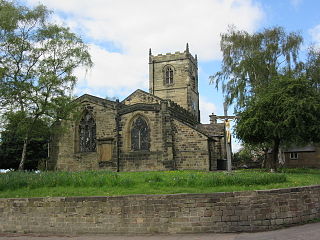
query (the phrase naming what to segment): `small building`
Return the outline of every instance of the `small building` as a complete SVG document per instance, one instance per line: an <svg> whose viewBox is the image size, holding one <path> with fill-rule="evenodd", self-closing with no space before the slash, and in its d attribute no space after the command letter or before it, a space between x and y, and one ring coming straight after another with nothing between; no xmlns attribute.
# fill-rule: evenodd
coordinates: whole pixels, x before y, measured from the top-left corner
<svg viewBox="0 0 320 240"><path fill-rule="evenodd" d="M296 168L320 168L320 145L318 144L311 144L313 145L309 145L302 147L293 147L286 149L283 151L284 155L284 165L285 167Z"/></svg>
<svg viewBox="0 0 320 240"><path fill-rule="evenodd" d="M114 171L139 171L189 169L204 170L216 170L219 161L226 158L224 134L225 128L223 123L217 123L213 118L210 124L200 124L198 81L198 66L197 57L192 56L187 45L186 51L153 56L150 49L149 60L149 93L138 89L121 102L108 100L86 94L75 100L80 104L81 117L74 121L65 121L60 123L66 130L51 142L49 168L60 170L73 171L95 169L104 169Z"/></svg>

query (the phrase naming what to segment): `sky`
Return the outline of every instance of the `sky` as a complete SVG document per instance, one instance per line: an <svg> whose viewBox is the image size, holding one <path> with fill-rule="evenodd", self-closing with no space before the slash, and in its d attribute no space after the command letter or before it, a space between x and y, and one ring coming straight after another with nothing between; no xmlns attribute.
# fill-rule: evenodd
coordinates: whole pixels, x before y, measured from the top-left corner
<svg viewBox="0 0 320 240"><path fill-rule="evenodd" d="M320 0L158 0L33 0L19 0L20 3L32 6L42 3L53 11L52 20L69 28L80 36L88 44L94 65L88 72L83 69L77 69L78 82L74 93L78 96L86 93L102 97L117 98L121 100L137 89L148 91L148 59L149 47L154 55L185 50L188 41L191 54L198 55L200 107L202 123L209 123L209 114L223 115L223 95L220 89L216 90L214 86L209 84L209 77L221 69L220 34L226 32L229 25L233 25L240 30L245 30L251 33L270 27L283 26L287 32L296 31L302 34L304 41L302 49L306 49L311 43L320 47ZM240 142L234 141L233 146L234 151L239 150ZM233 114L233 108L229 107L229 114Z"/></svg>

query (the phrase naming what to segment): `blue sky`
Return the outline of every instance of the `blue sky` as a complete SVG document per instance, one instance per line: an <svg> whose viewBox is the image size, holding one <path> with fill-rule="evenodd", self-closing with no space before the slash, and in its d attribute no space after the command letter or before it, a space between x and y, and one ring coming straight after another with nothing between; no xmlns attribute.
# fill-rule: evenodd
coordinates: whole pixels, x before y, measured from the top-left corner
<svg viewBox="0 0 320 240"><path fill-rule="evenodd" d="M221 61L221 55L219 47L220 34L226 31L228 25L234 25L239 29L254 32L267 27L282 26L288 31L299 31L305 39L303 50L311 43L320 46L320 0L164 0L158 1L150 0L20 0L23 4L34 5L40 2L47 6L54 11L53 20L70 27L72 31L78 33L90 47L90 51L95 65L87 74L82 68L77 71L79 79L75 94L80 95L86 93L92 94L102 97L116 97L121 100L138 88L148 91L148 52L151 47L154 54L180 51L184 51L186 43L189 42L191 54L198 54L199 66L199 85L201 118L203 123L209 122L208 115L213 112L219 115L223 115L223 97L221 91L217 91L213 85L209 85L208 77L220 69ZM233 149L238 149L240 145L236 143ZM232 107L228 113L232 113Z"/></svg>

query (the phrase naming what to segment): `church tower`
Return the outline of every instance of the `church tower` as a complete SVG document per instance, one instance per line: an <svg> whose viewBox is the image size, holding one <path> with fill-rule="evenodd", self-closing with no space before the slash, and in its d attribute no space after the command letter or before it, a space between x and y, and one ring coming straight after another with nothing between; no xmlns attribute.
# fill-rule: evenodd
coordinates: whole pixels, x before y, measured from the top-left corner
<svg viewBox="0 0 320 240"><path fill-rule="evenodd" d="M198 86L198 71L197 56L193 57L190 53L188 43L184 52L168 53L164 55L160 54L156 56L153 56L150 48L149 57L149 92L154 95L164 99L168 99L173 101L193 114L200 123L199 99Z"/></svg>

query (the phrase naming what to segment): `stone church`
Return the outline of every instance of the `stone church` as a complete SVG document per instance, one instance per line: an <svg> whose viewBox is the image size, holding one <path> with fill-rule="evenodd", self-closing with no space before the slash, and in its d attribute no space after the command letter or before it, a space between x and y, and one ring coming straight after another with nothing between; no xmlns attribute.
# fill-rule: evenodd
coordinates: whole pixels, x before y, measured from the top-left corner
<svg viewBox="0 0 320 240"><path fill-rule="evenodd" d="M58 170L73 171L95 169L102 169L114 171L184 170L188 169L205 170L217 170L218 161L225 159L225 129L223 123L217 123L215 115L211 115L210 124L200 124L198 80L198 69L197 56L193 57L190 53L187 44L186 51L153 56L150 49L149 58L149 92L138 89L122 101L112 101L86 94L76 99L81 107L81 117L76 122L67 121L60 123L68 128L52 141L50 155L49 168Z"/></svg>

